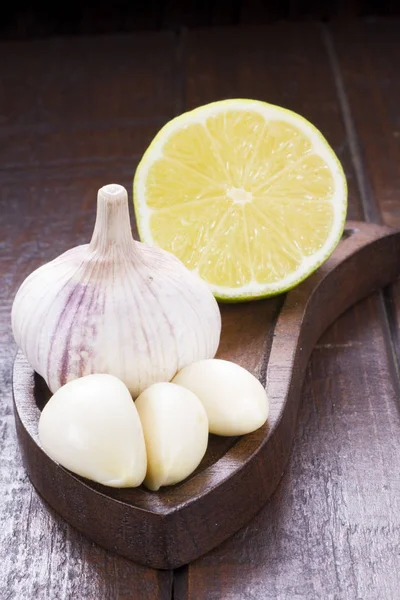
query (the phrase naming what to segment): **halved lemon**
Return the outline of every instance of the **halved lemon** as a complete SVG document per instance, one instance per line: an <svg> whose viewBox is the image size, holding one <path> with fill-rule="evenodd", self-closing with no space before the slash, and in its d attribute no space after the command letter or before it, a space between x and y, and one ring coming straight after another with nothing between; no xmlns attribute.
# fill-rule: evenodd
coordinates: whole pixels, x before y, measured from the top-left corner
<svg viewBox="0 0 400 600"><path fill-rule="evenodd" d="M188 268L196 272L207 282L218 299L229 301L249 300L282 293L303 280L327 259L339 241L344 227L347 204L347 189L345 176L339 160L321 133L308 121L294 112L259 101L236 99L212 103L183 114L166 124L156 136L141 160L134 179L134 202L139 233L142 241L165 249L176 255Z"/></svg>

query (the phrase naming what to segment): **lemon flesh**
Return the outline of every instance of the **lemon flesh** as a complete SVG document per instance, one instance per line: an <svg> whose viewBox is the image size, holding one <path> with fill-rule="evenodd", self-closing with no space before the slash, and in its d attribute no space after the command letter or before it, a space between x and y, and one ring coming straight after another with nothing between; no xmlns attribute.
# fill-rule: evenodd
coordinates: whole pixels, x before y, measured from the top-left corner
<svg viewBox="0 0 400 600"><path fill-rule="evenodd" d="M157 134L138 167L134 182L134 204L141 241L166 249L177 256L188 268L198 273L209 285L217 298L230 301L259 298L284 292L305 278L326 260L340 240L344 225L347 205L347 190L345 176L339 160L322 135L314 126L298 114L263 102L247 100L226 100L203 106L173 119Z"/></svg>

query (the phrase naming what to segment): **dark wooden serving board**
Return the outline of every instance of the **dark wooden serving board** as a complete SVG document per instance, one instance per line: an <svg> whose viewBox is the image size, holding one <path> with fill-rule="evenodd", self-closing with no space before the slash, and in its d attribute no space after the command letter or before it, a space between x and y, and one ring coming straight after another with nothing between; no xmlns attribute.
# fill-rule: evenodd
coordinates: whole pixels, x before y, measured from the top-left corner
<svg viewBox="0 0 400 600"><path fill-rule="evenodd" d="M247 304L222 306L223 330L218 356L237 362L257 375L266 386L271 404L270 416L266 425L250 435L234 438L212 437L204 461L192 476L180 484L154 493L142 488L116 490L93 483L76 476L58 465L43 452L38 439L38 423L40 411L51 394L43 380L33 372L21 353L15 359L13 384L16 426L24 464L34 486L53 508L71 524L97 543L133 560L151 567L169 569L188 563L216 546L233 534L255 515L274 491L285 469L294 435L299 399L306 366L315 343L327 327L353 303L397 279L400 274L400 232L383 226L349 221L342 240L330 259L313 275L283 298L281 304L267 300Z"/></svg>

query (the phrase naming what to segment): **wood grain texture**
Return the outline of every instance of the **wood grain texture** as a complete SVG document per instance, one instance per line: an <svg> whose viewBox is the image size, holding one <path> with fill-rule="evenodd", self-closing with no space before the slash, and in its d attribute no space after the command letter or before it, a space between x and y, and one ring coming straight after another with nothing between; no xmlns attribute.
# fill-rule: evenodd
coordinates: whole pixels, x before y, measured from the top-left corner
<svg viewBox="0 0 400 600"><path fill-rule="evenodd" d="M0 392L0 472L0 598L15 600L34 598L41 600L65 600L75 598L90 600L170 598L172 577L168 572L161 573L145 568L104 551L73 530L44 504L33 489L22 467L13 421L11 390L11 369L16 349L12 338L10 322L11 303L18 286L33 269L71 247L88 241L94 224L97 188L113 180L124 184L129 190L137 159L161 124L174 115L175 38L168 34L114 38L100 38L2 45L2 55L8 59L1 62L0 119L1 190L0 207Z"/></svg>
<svg viewBox="0 0 400 600"><path fill-rule="evenodd" d="M400 85L398 79L398 63L400 56L400 39L397 34L400 28L400 19L392 22L383 22L333 26L330 34L334 50L336 54L350 113L354 124L354 135L362 163L363 171L360 175L364 179L366 192L371 196L381 211L384 222L391 226L400 228L400 208L398 194L400 186L400 171L398 167L400 156L400 136L399 111Z"/></svg>
<svg viewBox="0 0 400 600"><path fill-rule="evenodd" d="M176 574L176 598L205 599L297 599L328 598L373 600L396 597L398 557L393 551L398 539L398 519L395 509L387 513L387 505L397 506L399 457L393 448L397 448L398 414L396 402L397 386L393 376L393 360L382 301L378 295L350 310L324 335L313 354L307 372L294 445L288 469L274 496L254 521L221 547ZM214 40L210 32L191 33L187 42L185 101L189 106L209 101L210 97L251 96L281 104L302 113L319 127L338 154L344 166L349 181L349 215L364 219L369 196L364 198L346 122L339 96L336 77L321 27L303 26L299 28L283 26L261 30L228 31ZM367 465L363 454L369 446L380 459ZM378 402L386 407L378 419L373 405ZM384 162L382 151L377 161ZM372 206L367 207L370 213L375 214Z"/></svg>
<svg viewBox="0 0 400 600"><path fill-rule="evenodd" d="M400 207L398 193L400 182L399 171L400 147L399 114L400 90L398 78L398 66L400 58L400 44L398 36L400 21L365 24L361 27L354 24L331 28L332 47L337 56L338 74L341 78L345 89L348 112L353 124L353 151L360 168L360 188L368 202L374 206L383 222L400 228ZM388 337L392 350L392 379L397 398L397 409L399 400L400 350L400 286L398 282L387 289L381 301L383 320L387 327ZM375 578L386 583L385 596L398 596L399 577L395 575L399 569L398 553L382 543L382 562L378 565L372 565ZM398 505L389 501L385 518L399 538L400 522ZM389 491L394 489L399 498L400 479L395 469L390 479ZM390 468L390 462L386 460L387 442L380 450L384 458L383 469ZM392 439L396 435L387 424L388 438Z"/></svg>
<svg viewBox="0 0 400 600"><path fill-rule="evenodd" d="M399 120L400 88L398 73L398 66L400 59L400 40L397 34L400 27L400 20L391 22L381 22L360 26L354 23L332 28L331 38L347 97L348 109L354 124L354 140L363 168L361 176L364 186L364 194L370 197L380 214L382 222L400 229L400 204L399 200L400 178L400 124ZM400 363L400 284L398 283L385 292L386 305L398 372Z"/></svg>

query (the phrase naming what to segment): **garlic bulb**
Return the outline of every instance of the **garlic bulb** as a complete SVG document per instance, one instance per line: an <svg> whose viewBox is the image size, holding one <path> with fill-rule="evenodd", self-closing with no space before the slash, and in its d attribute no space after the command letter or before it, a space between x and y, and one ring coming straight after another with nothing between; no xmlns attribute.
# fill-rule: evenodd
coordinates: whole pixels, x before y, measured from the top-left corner
<svg viewBox="0 0 400 600"><path fill-rule="evenodd" d="M34 369L43 376L52 393L71 380L93 373L105 373L115 375L125 383L134 397L154 382L168 381L183 367L197 360L214 356L219 343L221 320L218 306L207 285L170 253L133 240L130 227L127 191L121 186L112 184L99 189L96 224L90 244L75 247L32 273L23 283L17 293L12 310L12 324L15 340Z"/></svg>
<svg viewBox="0 0 400 600"><path fill-rule="evenodd" d="M174 377L173 382L190 390L200 399L207 413L210 433L225 436L243 435L251 432L262 426L267 421L269 410L269 401L263 385L248 371L242 367L229 361L218 359L210 359L196 362L184 368Z"/></svg>
<svg viewBox="0 0 400 600"><path fill-rule="evenodd" d="M208 421L206 412L200 400L191 392L183 387L170 383L156 383L144 391L137 399L135 404L142 424L147 454L147 472L144 481L144 485L153 491L157 491L161 486L166 486L178 483L190 475L197 467L201 461L206 451L208 442Z"/></svg>
<svg viewBox="0 0 400 600"><path fill-rule="evenodd" d="M137 410L128 389L119 379L110 375L101 374L88 376L70 382L58 390L50 399L43 409L39 422L39 439L46 453L63 466L77 474L111 487L135 487L141 484L146 474L147 460L143 431Z"/></svg>

